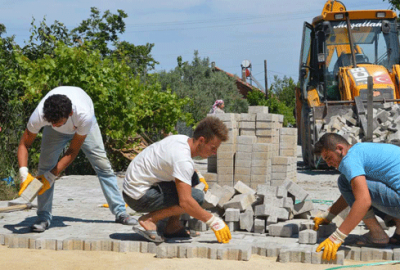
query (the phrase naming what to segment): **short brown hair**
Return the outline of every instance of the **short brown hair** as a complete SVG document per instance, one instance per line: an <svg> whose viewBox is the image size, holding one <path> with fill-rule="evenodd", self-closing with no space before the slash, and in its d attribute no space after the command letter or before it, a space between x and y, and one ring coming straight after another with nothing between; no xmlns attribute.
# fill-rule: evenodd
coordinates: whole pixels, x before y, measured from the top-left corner
<svg viewBox="0 0 400 270"><path fill-rule="evenodd" d="M228 136L228 129L224 123L218 118L213 116L209 116L200 121L196 128L192 137L196 140L200 138L201 136L205 138L207 142L212 139L216 136L217 137L223 142L227 141L229 137Z"/></svg>
<svg viewBox="0 0 400 270"><path fill-rule="evenodd" d="M322 150L326 150L335 151L336 149L337 144L342 144L348 146L350 145L346 139L340 135L335 133L325 133L319 140L315 145L314 150L314 154L317 155L321 155Z"/></svg>

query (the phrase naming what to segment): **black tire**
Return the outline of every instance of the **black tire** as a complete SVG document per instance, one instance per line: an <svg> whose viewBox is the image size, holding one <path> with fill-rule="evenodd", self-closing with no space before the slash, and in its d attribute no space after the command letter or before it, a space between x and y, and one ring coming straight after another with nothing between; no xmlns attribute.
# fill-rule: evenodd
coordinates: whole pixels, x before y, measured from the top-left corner
<svg viewBox="0 0 400 270"><path fill-rule="evenodd" d="M301 139L302 153L304 164L311 169L315 169L316 167L316 160L315 156L313 152L313 145L315 144L314 137L315 139L313 121L310 108L305 104L303 104L301 114L301 120L302 118L301 125Z"/></svg>

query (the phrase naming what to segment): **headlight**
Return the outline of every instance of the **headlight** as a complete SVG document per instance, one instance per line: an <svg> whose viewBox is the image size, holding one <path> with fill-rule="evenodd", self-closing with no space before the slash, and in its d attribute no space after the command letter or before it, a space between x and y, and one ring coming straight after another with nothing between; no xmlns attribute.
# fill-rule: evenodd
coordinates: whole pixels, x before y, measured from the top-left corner
<svg viewBox="0 0 400 270"><path fill-rule="evenodd" d="M335 14L335 16L334 16L336 20L339 20L344 18L344 14L342 13L338 13L340 14Z"/></svg>
<svg viewBox="0 0 400 270"><path fill-rule="evenodd" d="M384 12L377 12L376 15L377 18L385 18L386 17L386 13Z"/></svg>

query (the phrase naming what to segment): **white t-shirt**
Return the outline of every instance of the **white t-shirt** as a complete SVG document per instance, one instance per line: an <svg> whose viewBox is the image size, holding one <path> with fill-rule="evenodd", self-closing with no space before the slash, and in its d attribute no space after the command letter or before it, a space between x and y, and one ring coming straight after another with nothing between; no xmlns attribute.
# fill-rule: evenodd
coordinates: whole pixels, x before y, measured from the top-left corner
<svg viewBox="0 0 400 270"><path fill-rule="evenodd" d="M79 135L87 135L96 121L93 103L90 97L80 87L62 86L63 87L58 87L52 90L41 100L28 121L27 128L31 133L37 134L43 126L51 125L53 129L61 133L68 134L72 134L76 133ZM66 95L71 101L73 114L69 117L67 122L62 127L53 127L51 123L45 120L43 116L43 108L45 100L50 96L56 94Z"/></svg>
<svg viewBox="0 0 400 270"><path fill-rule="evenodd" d="M149 146L133 159L126 172L125 179L123 185L123 191L133 199L140 199L152 185L161 182L168 182L175 181L175 178L185 183L191 185L191 179L194 172L194 163L191 157L191 151L188 141L189 137L184 135L171 135Z"/></svg>

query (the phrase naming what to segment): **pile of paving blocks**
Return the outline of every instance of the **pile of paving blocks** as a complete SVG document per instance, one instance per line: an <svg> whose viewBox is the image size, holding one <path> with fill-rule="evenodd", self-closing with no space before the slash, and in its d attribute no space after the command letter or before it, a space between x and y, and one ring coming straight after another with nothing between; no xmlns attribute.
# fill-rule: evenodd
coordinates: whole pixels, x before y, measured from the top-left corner
<svg viewBox="0 0 400 270"><path fill-rule="evenodd" d="M207 172L203 174L208 183L217 183L221 186L234 186L239 180L255 190L259 184L266 184L272 186L280 186L286 178L296 182L297 178L297 128L283 128L283 115L273 114L268 113L268 107L262 106L249 106L249 113L237 114L229 113L212 115L222 120L228 128L229 132L229 140L222 143L218 149L217 155L208 158L207 167Z"/></svg>
<svg viewBox="0 0 400 270"><path fill-rule="evenodd" d="M270 236L291 237L299 233L301 221L308 221L314 208L312 201L306 201L308 193L298 185L289 179L285 179L281 186L271 186L267 184L261 184L257 186L257 191L240 181L236 183L234 187L228 185L222 186L215 183L211 187L205 194L204 201L202 207L219 216L223 217L231 231L244 231L258 233L262 234L268 232ZM204 231L208 229L204 222L197 220L185 214L182 219L191 230ZM196 188L203 189L205 184L201 183Z"/></svg>
<svg viewBox="0 0 400 270"><path fill-rule="evenodd" d="M383 104L383 108L373 109L373 142L382 142L387 143L400 144L400 133L399 129L400 125L400 106L391 102L388 102ZM366 134L361 129L356 115L351 108L347 111L339 115L332 116L328 124L322 121L316 121L316 129L319 139L323 134L331 132L338 133L347 139L349 143L354 144L363 140ZM367 112L365 116L367 117Z"/></svg>

